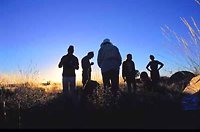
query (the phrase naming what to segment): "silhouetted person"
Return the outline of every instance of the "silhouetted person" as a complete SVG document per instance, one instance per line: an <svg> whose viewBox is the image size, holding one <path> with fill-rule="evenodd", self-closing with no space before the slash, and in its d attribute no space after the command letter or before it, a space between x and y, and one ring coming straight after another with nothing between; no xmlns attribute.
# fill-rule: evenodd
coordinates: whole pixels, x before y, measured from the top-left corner
<svg viewBox="0 0 200 132"><path fill-rule="evenodd" d="M82 80L83 88L87 82L88 81L92 80L91 79L91 65L95 64L92 62L90 62L90 59L94 57L94 52L89 52L86 56L82 58L81 62L82 68Z"/></svg>
<svg viewBox="0 0 200 132"><path fill-rule="evenodd" d="M125 81L126 81L128 89L128 92L131 93L132 93L132 91L136 92L136 84L135 77L136 75L135 64L132 60L132 56L133 55L129 54L128 53L127 58L123 63L122 68L122 76L124 80Z"/></svg>
<svg viewBox="0 0 200 132"><path fill-rule="evenodd" d="M144 90L147 91L145 90L152 91L152 83L147 73L148 72L141 72L140 77L140 79L143 85Z"/></svg>
<svg viewBox="0 0 200 132"><path fill-rule="evenodd" d="M74 46L70 45L68 49L68 54L63 56L61 59L59 64L58 67L61 68L63 67L62 79L63 89L63 93L66 94L74 94L76 89L76 77L75 70L78 70L79 68L78 58L77 57L73 55L74 51Z"/></svg>
<svg viewBox="0 0 200 132"><path fill-rule="evenodd" d="M155 85L159 82L160 78L159 70L164 66L164 64L157 60L153 60L156 58L152 55L150 55L150 59L151 61L147 64L146 68L149 72L150 70L150 74L153 85Z"/></svg>
<svg viewBox="0 0 200 132"><path fill-rule="evenodd" d="M104 40L101 44L101 46L98 52L98 56L97 59L98 65L101 69L102 76L104 88L110 87L111 85L111 91L114 93L116 93L119 88L119 72L120 66L122 61L120 53L117 47L112 44L109 39L104 39Z"/></svg>

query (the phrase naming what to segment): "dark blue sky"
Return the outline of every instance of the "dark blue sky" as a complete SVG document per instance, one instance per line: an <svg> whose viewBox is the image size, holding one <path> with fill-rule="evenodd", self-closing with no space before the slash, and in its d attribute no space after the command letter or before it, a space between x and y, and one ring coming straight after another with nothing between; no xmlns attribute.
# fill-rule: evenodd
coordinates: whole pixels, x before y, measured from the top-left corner
<svg viewBox="0 0 200 132"><path fill-rule="evenodd" d="M165 65L161 71L163 75L167 75L169 70L176 70L182 68L181 66L185 64L184 60L180 60L180 65L175 63L176 55L172 55L168 52L172 49L166 48L167 40L163 35L161 29L162 26L167 25L176 32L184 35L188 31L179 17L183 17L189 20L191 16L194 17L197 22L199 22L200 6L193 0L0 0L0 73L4 74L17 72L20 69L27 69L30 65L39 71L43 79L60 80L62 69L58 69L57 66L61 58L66 52L69 45L71 44L75 46L75 54L80 60L90 51L95 51L95 56L92 60L95 62L94 71L99 73L92 74L94 77L101 72L96 63L96 57L101 43L105 38L109 38L120 50L123 60L126 60L126 53L131 53L136 64L136 70L145 71L146 64L148 63L150 54L154 54L156 58L164 63ZM81 73L81 67L77 74L79 77Z"/></svg>

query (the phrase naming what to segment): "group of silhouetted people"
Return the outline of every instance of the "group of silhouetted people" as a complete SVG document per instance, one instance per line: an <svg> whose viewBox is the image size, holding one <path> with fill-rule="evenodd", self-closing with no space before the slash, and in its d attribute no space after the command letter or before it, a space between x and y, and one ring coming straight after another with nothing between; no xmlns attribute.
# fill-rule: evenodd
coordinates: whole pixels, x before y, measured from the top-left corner
<svg viewBox="0 0 200 132"><path fill-rule="evenodd" d="M102 76L103 84L104 89L110 88L113 94L115 95L119 89L119 75L121 63L122 65L122 76L124 80L127 84L129 94L130 93L135 93L136 91L136 79L135 79L137 72L134 61L132 59L132 54L127 54L127 59L122 63L122 58L118 48L114 45L112 43L109 39L104 39L100 46L100 48L98 52L97 61L99 68L100 66ZM63 93L69 94L73 94L76 90L76 77L75 70L79 70L79 64L78 59L74 54L73 56L74 50L74 46L70 45L68 49L68 53L62 57L58 66L60 68L64 67L63 68L62 79L63 89ZM94 52L92 51L82 58L81 62L82 70L82 80L83 88L91 79L91 67L94 63L89 61L94 57ZM150 71L151 82L154 86L155 85L159 82L160 78L159 70L164 66L164 64L157 60L156 61L154 55L150 55L150 61L147 65L146 68L149 72ZM140 76L144 78L146 75L148 79L148 75L146 72L142 72Z"/></svg>

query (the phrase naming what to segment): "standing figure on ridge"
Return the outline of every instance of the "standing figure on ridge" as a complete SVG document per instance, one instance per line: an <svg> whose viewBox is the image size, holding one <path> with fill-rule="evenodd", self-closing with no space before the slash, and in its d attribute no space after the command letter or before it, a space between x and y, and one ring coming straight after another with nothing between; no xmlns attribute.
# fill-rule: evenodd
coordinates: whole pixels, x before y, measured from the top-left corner
<svg viewBox="0 0 200 132"><path fill-rule="evenodd" d="M133 90L135 94L136 90L136 84L135 77L136 75L135 64L132 60L132 56L131 54L127 54L127 59L123 62L122 67L122 76L124 80L125 81L126 81L128 89L128 93L132 93Z"/></svg>
<svg viewBox="0 0 200 132"><path fill-rule="evenodd" d="M104 88L106 88L111 87L111 91L115 94L119 89L119 74L120 66L122 62L121 54L120 53L117 47L112 44L110 40L111 39L104 39L102 43L101 42L100 50L99 48L97 59L98 65L101 69L102 76Z"/></svg>
<svg viewBox="0 0 200 132"><path fill-rule="evenodd" d="M91 60L94 56L94 52L89 52L86 56L82 58L81 62L82 68L82 80L83 88L87 82L88 81L92 80L91 79L91 65L95 65L94 64L93 62L90 62L90 58Z"/></svg>
<svg viewBox="0 0 200 132"><path fill-rule="evenodd" d="M79 68L79 64L78 59L77 57L73 55L74 51L74 46L70 45L68 49L68 54L63 56L61 59L59 64L58 67L61 68L63 67L62 79L63 89L63 93L66 94L70 94L70 95L75 93L76 89L76 77L75 70L78 70Z"/></svg>
<svg viewBox="0 0 200 132"><path fill-rule="evenodd" d="M152 82L153 85L155 85L159 82L160 78L159 70L164 66L164 64L157 60L154 59L156 58L152 55L150 55L150 59L151 61L147 64L146 68L149 72L150 70L150 75Z"/></svg>

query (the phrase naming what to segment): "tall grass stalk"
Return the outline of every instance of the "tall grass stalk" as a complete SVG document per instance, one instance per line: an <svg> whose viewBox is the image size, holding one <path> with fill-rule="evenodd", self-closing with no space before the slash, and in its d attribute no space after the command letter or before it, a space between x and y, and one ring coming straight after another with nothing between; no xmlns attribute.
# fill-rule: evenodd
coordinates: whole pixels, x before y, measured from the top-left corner
<svg viewBox="0 0 200 132"><path fill-rule="evenodd" d="M196 3L200 5L200 1L196 0L195 1Z"/></svg>
<svg viewBox="0 0 200 132"><path fill-rule="evenodd" d="M4 118L6 121L7 116L6 107L6 103L4 99L3 104L3 112Z"/></svg>
<svg viewBox="0 0 200 132"><path fill-rule="evenodd" d="M18 128L21 128L21 108L20 101L18 101Z"/></svg>
<svg viewBox="0 0 200 132"><path fill-rule="evenodd" d="M1 91L1 97L0 104L2 104L2 108L3 108L1 112L3 113L3 118L5 121L7 117L6 106L6 102L4 98L4 87L0 86L2 87L0 93Z"/></svg>
<svg viewBox="0 0 200 132"><path fill-rule="evenodd" d="M21 83L25 85L26 88L26 85L31 85L38 84L39 78L39 70L38 70L34 67L32 63L31 63L28 67L27 69L23 69L19 67L18 68L18 73L19 73L17 77L19 78L17 80L16 78L16 83Z"/></svg>
<svg viewBox="0 0 200 132"><path fill-rule="evenodd" d="M161 27L162 32L165 37L170 41L174 43L174 41L176 45L173 45L176 49L181 51L184 58L187 62L188 65L185 67L194 73L196 74L200 74L200 29L196 21L192 16L190 21L182 17L180 17L180 19L185 26L186 26L188 34L184 37L183 37L171 29L166 25L163 27ZM196 3L200 5L200 3L198 0L194 0L196 1ZM178 48L180 49L177 49Z"/></svg>

